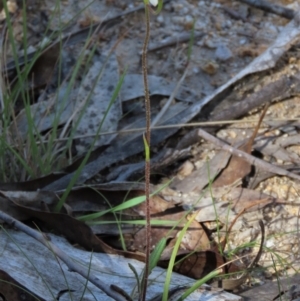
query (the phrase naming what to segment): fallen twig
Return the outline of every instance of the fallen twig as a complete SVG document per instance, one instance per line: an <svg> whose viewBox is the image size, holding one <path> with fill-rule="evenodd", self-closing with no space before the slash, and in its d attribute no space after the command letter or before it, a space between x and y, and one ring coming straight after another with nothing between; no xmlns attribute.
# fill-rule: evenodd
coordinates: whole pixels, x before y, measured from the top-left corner
<svg viewBox="0 0 300 301"><path fill-rule="evenodd" d="M164 48L172 46L177 44L182 43L189 41L191 36L190 33L183 33L178 36L173 36L168 38L163 41L158 42L155 44L150 45L148 49L148 52L151 52L163 49ZM207 34L200 32L199 33L195 33L195 37L194 38L196 39L204 37Z"/></svg>
<svg viewBox="0 0 300 301"><path fill-rule="evenodd" d="M272 173L284 176L287 176L294 179L300 180L300 176L294 173L288 171L284 169L271 164L255 157L246 153L246 152L239 150L223 142L219 139L213 136L201 129L198 129L198 136L199 136L209 141L234 155L235 155L244 159L251 164L255 166L264 170L266 170Z"/></svg>
<svg viewBox="0 0 300 301"><path fill-rule="evenodd" d="M300 76L298 73L294 76L282 76L277 80L266 85L258 91L251 94L244 99L236 103L231 105L229 108L221 110L220 112L214 114L209 117L209 121L232 120L238 118L247 114L252 110L272 101L277 100L284 99L299 94L297 82L299 81L298 77ZM178 143L177 148L180 149L187 147L193 144L197 143L198 136L197 129L191 131L182 138ZM220 127L221 129L222 124L211 126L212 124L207 123L207 128L205 129L211 133L216 132Z"/></svg>
<svg viewBox="0 0 300 301"><path fill-rule="evenodd" d="M238 20L242 20L243 22L247 22L247 18L246 18L238 12L233 9L228 7L224 5L223 4L222 8L224 11L234 19Z"/></svg>
<svg viewBox="0 0 300 301"><path fill-rule="evenodd" d="M295 15L295 11L291 9L278 5L262 0L238 0L240 1L254 7L258 8L267 12L275 14L283 17L289 19L293 19Z"/></svg>
<svg viewBox="0 0 300 301"><path fill-rule="evenodd" d="M177 94L178 91L186 77L188 72L189 64L186 67L184 72L182 76L178 82L175 88L170 96L168 100L160 111L156 116L152 122L150 127L154 127L157 123L158 124L163 115L164 115L170 106L172 102Z"/></svg>

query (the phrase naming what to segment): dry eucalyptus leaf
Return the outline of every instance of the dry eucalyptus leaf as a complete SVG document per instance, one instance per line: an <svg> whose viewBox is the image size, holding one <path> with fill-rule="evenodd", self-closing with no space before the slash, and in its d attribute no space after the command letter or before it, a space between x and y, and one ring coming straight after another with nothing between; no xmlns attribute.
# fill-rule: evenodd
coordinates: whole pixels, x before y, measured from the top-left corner
<svg viewBox="0 0 300 301"><path fill-rule="evenodd" d="M40 133L44 131L48 130L52 128L55 121L57 126L64 124L72 115L76 107L76 97L78 92L75 88L68 97L65 94L67 87L63 84L59 89L58 95L53 96L49 100L45 101L41 101L30 106L31 117L34 124L34 128ZM33 126L28 124L28 110L22 109L19 113L15 120L10 124L9 129L10 133L13 137L17 135L20 139L21 138L25 139L28 133L28 130Z"/></svg>
<svg viewBox="0 0 300 301"><path fill-rule="evenodd" d="M0 211L2 211L7 214L19 220L25 220L29 218L29 215L28 215L24 213L16 207L12 201L4 197L0 197ZM2 221L0 218L0 223L1 225Z"/></svg>
<svg viewBox="0 0 300 301"><path fill-rule="evenodd" d="M177 177L171 182L170 187L179 192L186 193L195 192L199 192L212 181L227 164L231 156L228 152L220 150L211 160L205 164L200 168L194 171L185 178L181 180Z"/></svg>
<svg viewBox="0 0 300 301"><path fill-rule="evenodd" d="M116 131L122 114L121 107L119 101L119 97L113 100L113 96L119 80L119 72L117 60L115 55L111 53L108 57L104 56L95 56L96 61L94 62L83 80L78 92L78 103L77 101L78 111L73 121L73 125L79 123L75 130L75 136L87 136L76 140L76 148L79 154L86 153L89 149L94 140L95 136L98 132ZM94 146L96 147L109 144L115 135L105 135L97 138Z"/></svg>
<svg viewBox="0 0 300 301"><path fill-rule="evenodd" d="M144 96L144 89L143 78L141 74L126 74L123 85L122 84L121 94L122 102L127 101ZM175 88L177 83L175 82L171 82L164 78L159 76L153 75L148 75L148 82L150 95L157 95L170 96ZM180 87L179 91L175 97L179 100L187 102L188 101L194 101L197 95L190 89L184 87Z"/></svg>

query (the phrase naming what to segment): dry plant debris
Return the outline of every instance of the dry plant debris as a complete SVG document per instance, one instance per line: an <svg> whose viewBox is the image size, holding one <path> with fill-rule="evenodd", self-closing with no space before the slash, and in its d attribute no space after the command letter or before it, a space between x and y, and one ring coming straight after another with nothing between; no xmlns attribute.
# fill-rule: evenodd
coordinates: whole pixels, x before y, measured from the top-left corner
<svg viewBox="0 0 300 301"><path fill-rule="evenodd" d="M151 251L162 237L168 240L158 265L166 268L177 240L186 223L191 222L180 244L176 259L182 261L173 268L178 272L197 279L224 265L222 274L241 272L242 278L223 280L223 288L232 290L246 285L245 275L251 272L261 284L272 278L277 279L285 273L292 275L299 270L299 141L299 62L300 18L298 1L237 1L219 0L209 1L180 0L165 2L162 13L151 18L151 38L148 57L150 68L149 84L152 116L157 116L180 81L184 78L168 110L159 119L151 134L151 218L154 223L151 229ZM3 262L13 260L5 248L14 248L9 234L25 249L24 235L9 228L8 223L22 229L23 222L44 232L56 232L50 239L58 244L60 234L74 244L73 249L82 247L89 251L111 254L124 266L127 258L145 261L145 203L117 211L111 210L127 201L142 198L145 193L142 181L144 165L142 133L145 127L143 91L140 60L141 42L144 36L143 4L120 0L96 2L68 0L62 3L59 16L55 11L55 1L30 1L24 6L18 1L7 1L8 17L3 6L1 11L3 73L0 99L2 116L1 138L4 145L0 160L1 167L0 218L3 222L0 235L7 242L0 256L0 279L8 281L1 285L0 292L7 300L19 294L18 289L25 287L41 300L48 300L40 291L22 283L22 277L13 273L12 265ZM125 279L120 287L110 286L106 293L117 300L129 298ZM239 299L220 291L217 300ZM194 35L191 58L187 55L192 31ZM297 289L285 288L293 299ZM270 105L259 122L264 104ZM162 291L150 291L152 299ZM93 220L84 220L83 215L93 215ZM43 241L46 245L50 236L45 233ZM262 269L252 273L257 263ZM258 227L260 219L265 227Z"/></svg>

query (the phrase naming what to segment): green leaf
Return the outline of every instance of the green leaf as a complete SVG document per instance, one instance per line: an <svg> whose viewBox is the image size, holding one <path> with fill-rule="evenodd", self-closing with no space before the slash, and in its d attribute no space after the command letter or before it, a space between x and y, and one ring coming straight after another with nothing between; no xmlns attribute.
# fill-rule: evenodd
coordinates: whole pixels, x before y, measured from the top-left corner
<svg viewBox="0 0 300 301"><path fill-rule="evenodd" d="M85 221L86 221L100 217L108 213L113 212L119 211L130 208L139 204L145 201L146 197L144 196L140 196L135 198L134 198L123 203L113 208L99 212L83 216L77 218L80 220Z"/></svg>
<svg viewBox="0 0 300 301"><path fill-rule="evenodd" d="M201 279L197 281L188 289L185 292L177 301L181 301L185 300L188 296L202 285L204 284L213 278L219 275L220 273L220 271L218 270L214 270L207 275Z"/></svg>
<svg viewBox="0 0 300 301"><path fill-rule="evenodd" d="M119 211L130 208L134 206L138 205L146 200L146 196L138 196L138 197L131 199L115 207L99 212L94 213L92 214L81 216L82 217L77 217L78 220L87 221L91 221L89 220L95 219L104 215L108 213L113 212ZM153 196L160 192L162 190L169 185L172 180L169 181L160 187L149 196Z"/></svg>
<svg viewBox="0 0 300 301"><path fill-rule="evenodd" d="M139 276L134 266L130 263L128 263L128 265L131 270L134 274L135 278L137 282L138 292L139 293L141 289L141 285L140 283Z"/></svg>
<svg viewBox="0 0 300 301"><path fill-rule="evenodd" d="M150 160L150 150L147 139L146 138L144 134L143 133L143 138L145 150L145 160L148 161Z"/></svg>
<svg viewBox="0 0 300 301"><path fill-rule="evenodd" d="M166 238L162 238L158 243L155 248L151 254L150 259L149 274L157 264L160 258L162 253L166 246L167 241Z"/></svg>

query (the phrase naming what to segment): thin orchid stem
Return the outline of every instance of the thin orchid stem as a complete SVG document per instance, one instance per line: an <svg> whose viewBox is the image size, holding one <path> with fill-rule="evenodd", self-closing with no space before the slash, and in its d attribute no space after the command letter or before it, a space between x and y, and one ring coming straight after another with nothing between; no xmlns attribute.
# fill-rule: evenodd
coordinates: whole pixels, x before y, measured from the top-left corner
<svg viewBox="0 0 300 301"><path fill-rule="evenodd" d="M144 138L145 150L146 157L145 158L145 184L146 206L146 254L144 275L143 277L141 294L139 300L146 301L147 285L149 273L149 268L151 235L150 212L150 154L151 118L151 108L149 90L148 84L147 65L147 50L149 42L150 32L150 21L149 8L147 4L145 4L145 18L146 30L142 53L142 65L143 73L144 89L145 99L146 121L146 133Z"/></svg>

